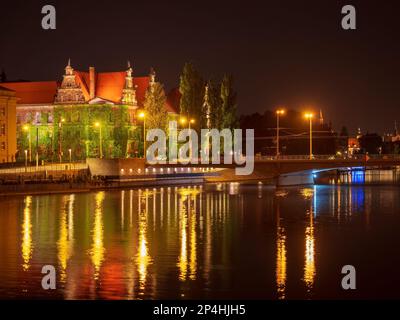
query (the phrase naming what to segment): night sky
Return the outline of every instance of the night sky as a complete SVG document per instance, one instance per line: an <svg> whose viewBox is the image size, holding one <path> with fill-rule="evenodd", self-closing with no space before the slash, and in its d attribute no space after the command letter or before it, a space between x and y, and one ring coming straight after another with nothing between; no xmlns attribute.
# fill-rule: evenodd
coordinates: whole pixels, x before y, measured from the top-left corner
<svg viewBox="0 0 400 320"><path fill-rule="evenodd" d="M178 85L180 72L185 61L192 61L204 76L219 79L225 72L233 74L238 95L239 112L243 114L275 108L278 104L293 109L303 110L310 106L317 112L322 109L326 120L331 120L336 130L346 124L352 133L359 125L363 131L384 133L393 130L394 120L400 120L400 12L393 1L337 1L333 0L313 1L155 1L71 1L16 1L1 2L0 39L0 67L5 69L8 79L60 80L69 56L75 69L85 70L94 65L98 71L117 71L126 69L126 59L132 60L135 75L147 75L151 66L156 69L158 79L169 89ZM341 28L341 7L346 4L353 4L357 10L357 30L346 31ZM54 4L57 11L57 30L43 30L41 26L41 7L46 4Z"/></svg>

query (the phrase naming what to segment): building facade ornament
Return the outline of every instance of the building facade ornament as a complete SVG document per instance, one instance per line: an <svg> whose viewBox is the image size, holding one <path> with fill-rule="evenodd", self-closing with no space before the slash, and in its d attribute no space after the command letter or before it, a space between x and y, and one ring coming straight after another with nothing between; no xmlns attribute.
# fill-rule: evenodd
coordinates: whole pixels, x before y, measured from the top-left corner
<svg viewBox="0 0 400 320"><path fill-rule="evenodd" d="M69 58L68 64L65 68L65 73L63 76L63 80L61 86L57 89L57 93L55 99L55 103L60 104L68 104L85 103L85 99L82 90L80 86L76 81L76 77L74 71L72 67Z"/></svg>
<svg viewBox="0 0 400 320"><path fill-rule="evenodd" d="M127 68L125 80L125 85L123 90L122 93L121 101L123 104L136 106L137 105L136 94L136 86L133 85L133 75L132 77L133 70L131 66L130 61L128 61L127 64Z"/></svg>

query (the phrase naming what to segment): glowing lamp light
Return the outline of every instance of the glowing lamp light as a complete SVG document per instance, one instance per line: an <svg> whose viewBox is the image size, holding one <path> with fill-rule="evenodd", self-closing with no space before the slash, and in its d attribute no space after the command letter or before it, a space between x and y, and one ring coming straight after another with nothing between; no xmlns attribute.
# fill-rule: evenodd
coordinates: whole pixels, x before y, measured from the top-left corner
<svg viewBox="0 0 400 320"><path fill-rule="evenodd" d="M304 116L306 119L312 119L314 115L312 114L314 113L305 113Z"/></svg>

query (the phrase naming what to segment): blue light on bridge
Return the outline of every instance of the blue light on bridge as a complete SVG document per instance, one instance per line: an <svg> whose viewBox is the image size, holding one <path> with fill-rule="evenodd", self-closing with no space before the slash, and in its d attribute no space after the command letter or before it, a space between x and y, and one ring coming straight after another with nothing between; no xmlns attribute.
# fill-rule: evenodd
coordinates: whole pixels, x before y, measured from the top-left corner
<svg viewBox="0 0 400 320"><path fill-rule="evenodd" d="M365 171L357 168L357 169L351 171L351 182L355 184L364 184L365 182Z"/></svg>

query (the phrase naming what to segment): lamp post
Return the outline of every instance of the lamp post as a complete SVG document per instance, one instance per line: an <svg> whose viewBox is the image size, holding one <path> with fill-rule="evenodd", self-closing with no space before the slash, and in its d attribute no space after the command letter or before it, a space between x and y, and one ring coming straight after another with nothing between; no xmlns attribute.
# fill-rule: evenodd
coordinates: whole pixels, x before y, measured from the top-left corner
<svg viewBox="0 0 400 320"><path fill-rule="evenodd" d="M138 114L139 118L143 120L143 157L146 158L146 125L145 121L146 115L143 111Z"/></svg>
<svg viewBox="0 0 400 320"><path fill-rule="evenodd" d="M189 158L192 159L192 147L191 134L189 137L189 143L190 147L189 152ZM195 119L191 118L188 122L189 129L189 133L191 129L191 124L194 124L195 123Z"/></svg>
<svg viewBox="0 0 400 320"><path fill-rule="evenodd" d="M27 158L28 150L25 149L24 151L25 157L25 172L27 172L27 163L28 159L27 161L28 156Z"/></svg>
<svg viewBox="0 0 400 320"><path fill-rule="evenodd" d="M102 141L102 127L100 123L101 122L96 122L94 126L99 128L99 152L100 154L99 153L100 158L103 158Z"/></svg>
<svg viewBox="0 0 400 320"><path fill-rule="evenodd" d="M40 127L36 126L36 170L38 170L39 162L39 157L38 150L39 144L38 146L39 142L39 128Z"/></svg>
<svg viewBox="0 0 400 320"><path fill-rule="evenodd" d="M276 153L276 157L278 160L280 153L280 144L279 137L280 139L279 132L279 125L280 115L284 115L285 114L285 110L281 109L279 109L276 111L277 121L276 135L277 141Z"/></svg>
<svg viewBox="0 0 400 320"><path fill-rule="evenodd" d="M29 162L31 162L32 161L31 156L32 152L31 139L30 126L28 125L24 125L23 128L23 130L27 132L28 138L29 157Z"/></svg>
<svg viewBox="0 0 400 320"><path fill-rule="evenodd" d="M59 141L58 140L59 144L59 161L61 164L62 160L62 125L65 121L65 119L64 118L60 118L59 125L59 133L58 137Z"/></svg>
<svg viewBox="0 0 400 320"><path fill-rule="evenodd" d="M305 116L305 118L309 120L309 129L310 127L309 134L310 139L309 144L310 144L309 151L310 152L309 157L311 161L313 157L312 144L312 125L313 113L306 113Z"/></svg>
<svg viewBox="0 0 400 320"><path fill-rule="evenodd" d="M70 148L68 149L69 153L69 157L70 169L71 171L72 165L72 149Z"/></svg>
<svg viewBox="0 0 400 320"><path fill-rule="evenodd" d="M195 119L191 118L189 121L189 131L191 128L191 124L194 124L195 123Z"/></svg>

